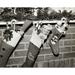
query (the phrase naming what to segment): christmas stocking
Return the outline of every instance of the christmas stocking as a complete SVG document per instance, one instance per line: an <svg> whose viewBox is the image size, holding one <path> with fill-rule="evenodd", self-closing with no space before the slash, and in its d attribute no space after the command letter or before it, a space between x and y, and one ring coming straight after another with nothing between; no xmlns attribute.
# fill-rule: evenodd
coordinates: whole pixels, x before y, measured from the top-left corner
<svg viewBox="0 0 75 75"><path fill-rule="evenodd" d="M24 33L29 26L31 26L30 23L31 25L31 21L27 20L25 22L21 30L19 31L15 31L15 26L16 20L12 20L11 23L12 21L11 25L12 24L11 29L10 27L6 27L8 28L3 32L3 38L0 43L0 67L5 67L10 56L19 42L21 38L24 34ZM13 25L14 27L14 29L12 29Z"/></svg>
<svg viewBox="0 0 75 75"><path fill-rule="evenodd" d="M68 20L66 18L62 18L60 22L58 22L52 30L52 33L50 37L49 38L49 44L51 48L52 52L54 56L58 56L59 54L59 40L62 39L63 34L64 35L66 35L66 31L68 30L69 25L68 24Z"/></svg>
<svg viewBox="0 0 75 75"><path fill-rule="evenodd" d="M28 51L25 63L21 66L24 67L33 67L37 57L40 51L40 47L41 47L45 40L45 38L46 40L48 35L52 29L52 27L49 23L49 25L42 25L42 23L37 23L36 26L37 27L33 29L32 36L30 40L29 48Z"/></svg>

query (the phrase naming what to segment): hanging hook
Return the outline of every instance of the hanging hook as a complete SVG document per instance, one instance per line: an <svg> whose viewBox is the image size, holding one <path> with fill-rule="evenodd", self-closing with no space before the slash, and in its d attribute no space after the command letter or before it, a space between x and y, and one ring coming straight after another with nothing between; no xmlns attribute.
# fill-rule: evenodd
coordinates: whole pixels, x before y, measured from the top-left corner
<svg viewBox="0 0 75 75"><path fill-rule="evenodd" d="M8 22L6 22L6 26L8 27L5 28L9 29Z"/></svg>
<svg viewBox="0 0 75 75"><path fill-rule="evenodd" d="M13 27L15 31L16 27L15 29L15 25L16 20L14 19L12 19L11 22L11 27Z"/></svg>

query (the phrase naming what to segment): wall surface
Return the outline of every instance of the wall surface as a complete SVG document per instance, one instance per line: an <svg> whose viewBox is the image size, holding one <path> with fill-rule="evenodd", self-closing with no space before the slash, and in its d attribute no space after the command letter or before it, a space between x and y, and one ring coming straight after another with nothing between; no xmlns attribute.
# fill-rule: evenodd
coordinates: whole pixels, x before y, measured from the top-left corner
<svg viewBox="0 0 75 75"><path fill-rule="evenodd" d="M59 57L54 57L52 53L48 44L48 40L44 45L42 49L41 49L37 59L35 63L34 67L75 67L75 24L70 24L70 27L67 33L66 37L61 40L60 39L59 45L59 49L60 53ZM8 67L20 67L22 65L25 60L28 49L29 43L30 37L31 39L32 29L34 28L30 28L25 34L22 40L19 44L18 46L9 59L7 66ZM2 38L2 33L4 29L4 27L0 27L0 38Z"/></svg>

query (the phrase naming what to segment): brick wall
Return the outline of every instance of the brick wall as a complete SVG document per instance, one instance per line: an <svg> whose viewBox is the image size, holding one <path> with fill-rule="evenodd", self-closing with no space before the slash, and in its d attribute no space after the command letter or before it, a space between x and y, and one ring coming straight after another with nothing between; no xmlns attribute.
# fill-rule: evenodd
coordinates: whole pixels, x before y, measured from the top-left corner
<svg viewBox="0 0 75 75"><path fill-rule="evenodd" d="M75 24L70 24L70 27L67 33L66 37L61 40L60 39L59 45L59 49L60 53L59 57L54 57L52 53L48 44L48 40L44 45L43 47L40 51L40 54L39 54L34 66L35 67L75 67ZM9 59L7 66L8 67L20 67L22 65L25 60L28 49L30 37L31 37L32 29L31 27L25 34L22 40L19 44L18 46ZM2 36L2 32L4 28L1 28L0 26L0 39Z"/></svg>

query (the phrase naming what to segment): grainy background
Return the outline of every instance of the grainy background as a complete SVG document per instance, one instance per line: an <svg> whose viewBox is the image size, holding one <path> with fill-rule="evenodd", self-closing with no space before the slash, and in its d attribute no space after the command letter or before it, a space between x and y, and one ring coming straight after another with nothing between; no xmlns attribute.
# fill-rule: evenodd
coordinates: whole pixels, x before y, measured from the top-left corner
<svg viewBox="0 0 75 75"><path fill-rule="evenodd" d="M39 54L34 66L35 67L75 67L75 24L70 24L70 27L67 33L66 37L61 40L60 41L59 47L60 53L59 57L54 57L52 53L48 44L48 40L44 45L43 47L40 51L40 54ZM25 61L27 50L28 52L29 41L31 37L32 31L33 28L30 28L25 34L22 40L19 44L18 46L9 59L7 66L8 67L20 67L23 63ZM2 38L2 33L4 29L4 27L0 27L0 38Z"/></svg>

